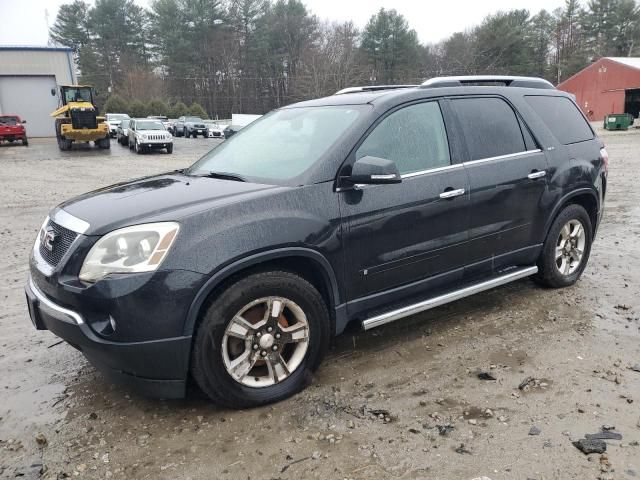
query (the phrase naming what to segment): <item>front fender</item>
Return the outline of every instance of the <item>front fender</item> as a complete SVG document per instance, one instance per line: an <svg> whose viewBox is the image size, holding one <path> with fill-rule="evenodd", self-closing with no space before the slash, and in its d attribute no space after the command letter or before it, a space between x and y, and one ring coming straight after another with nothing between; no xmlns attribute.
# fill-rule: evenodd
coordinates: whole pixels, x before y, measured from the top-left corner
<svg viewBox="0 0 640 480"><path fill-rule="evenodd" d="M205 301L218 285L235 273L250 267L276 259L296 257L305 257L313 260L322 273L328 290L331 295L331 305L327 306L331 309L340 304L340 297L336 275L329 261L320 253L312 249L303 247L288 247L258 253L238 260L213 273L197 293L189 309L184 327L184 335L193 335L196 324L201 308Z"/></svg>

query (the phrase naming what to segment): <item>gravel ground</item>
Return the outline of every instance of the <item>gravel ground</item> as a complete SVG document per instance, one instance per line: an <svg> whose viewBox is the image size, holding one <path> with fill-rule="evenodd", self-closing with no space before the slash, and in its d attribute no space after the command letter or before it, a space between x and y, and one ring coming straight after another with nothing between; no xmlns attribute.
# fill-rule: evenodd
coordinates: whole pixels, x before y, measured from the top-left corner
<svg viewBox="0 0 640 480"><path fill-rule="evenodd" d="M0 265L0 346L0 478L229 479L368 479L372 478L515 479L628 479L640 477L640 373L632 368L640 363L640 254L634 241L640 236L640 196L637 152L640 148L640 131L602 133L611 157L607 210L586 271L578 285L562 290L545 290L525 280L364 333L355 328L336 339L312 386L294 398L269 407L233 412L213 406L194 387L183 401L148 400L106 382L78 352L48 332L35 331L29 321L23 293L29 254L37 230L50 207L71 196L121 180L187 166L217 142L213 140L176 139L174 154L135 155L114 143L110 152L82 149L60 153L52 139L33 140L30 147L1 146L0 247L4 253ZM623 439L606 441L606 454L583 454L571 442L601 431L602 426L615 427ZM477 372L487 372L494 380L480 380Z"/></svg>

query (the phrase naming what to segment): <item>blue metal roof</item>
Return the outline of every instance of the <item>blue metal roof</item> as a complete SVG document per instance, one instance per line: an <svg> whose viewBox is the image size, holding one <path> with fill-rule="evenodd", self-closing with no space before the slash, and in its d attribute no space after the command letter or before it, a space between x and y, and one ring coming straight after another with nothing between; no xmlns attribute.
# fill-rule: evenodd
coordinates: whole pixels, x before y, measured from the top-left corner
<svg viewBox="0 0 640 480"><path fill-rule="evenodd" d="M0 45L0 51L12 50L29 51L57 51L72 52L74 49L67 47L57 47L41 46L19 45Z"/></svg>

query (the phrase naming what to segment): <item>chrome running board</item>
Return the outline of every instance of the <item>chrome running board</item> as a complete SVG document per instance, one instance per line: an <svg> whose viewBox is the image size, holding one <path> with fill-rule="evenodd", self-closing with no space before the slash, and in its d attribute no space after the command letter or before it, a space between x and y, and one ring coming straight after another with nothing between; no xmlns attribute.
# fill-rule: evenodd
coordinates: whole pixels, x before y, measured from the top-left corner
<svg viewBox="0 0 640 480"><path fill-rule="evenodd" d="M514 269L506 274L435 297L372 317L362 321L362 329L368 330L402 318L422 312L454 301L477 293L491 289L534 274L538 272L537 266Z"/></svg>

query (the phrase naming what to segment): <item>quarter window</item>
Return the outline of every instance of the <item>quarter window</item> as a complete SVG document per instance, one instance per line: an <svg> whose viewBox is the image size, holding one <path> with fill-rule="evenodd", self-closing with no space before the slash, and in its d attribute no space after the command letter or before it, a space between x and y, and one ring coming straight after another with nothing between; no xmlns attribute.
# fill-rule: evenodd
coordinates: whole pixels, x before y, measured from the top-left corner
<svg viewBox="0 0 640 480"><path fill-rule="evenodd" d="M555 96L526 96L525 99L556 137L561 144L566 145L594 139L594 134L589 125L579 111L577 106L569 99L565 97Z"/></svg>
<svg viewBox="0 0 640 480"><path fill-rule="evenodd" d="M440 108L437 102L426 102L405 107L390 114L378 124L356 151L356 160L365 156L372 156L394 161L401 175L450 165L450 156L445 127Z"/></svg>
<svg viewBox="0 0 640 480"><path fill-rule="evenodd" d="M471 160L475 160L523 152L527 150L518 119L510 105L500 98L488 97L484 98L466 98L453 100L452 104L461 124Z"/></svg>

